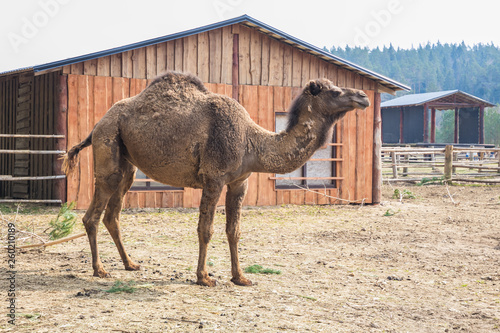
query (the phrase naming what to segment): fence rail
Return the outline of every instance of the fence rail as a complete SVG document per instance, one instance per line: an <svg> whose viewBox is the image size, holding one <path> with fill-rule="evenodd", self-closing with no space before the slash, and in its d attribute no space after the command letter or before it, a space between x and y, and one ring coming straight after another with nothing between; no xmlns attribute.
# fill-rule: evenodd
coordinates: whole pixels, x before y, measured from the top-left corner
<svg viewBox="0 0 500 333"><path fill-rule="evenodd" d="M0 182L43 181L53 181L67 178L65 175L30 176L1 175L0 173ZM26 149L0 149L0 154L15 155L59 155L64 153L67 151L61 150L48 150ZM49 134L0 134L0 138L15 139L64 139L65 135ZM0 203L62 203L62 199L48 199L4 198L0 197Z"/></svg>
<svg viewBox="0 0 500 333"><path fill-rule="evenodd" d="M487 183L500 183L500 148L477 148L473 147L467 148L455 147L449 145L443 148L399 147L383 147L381 151L382 155L382 173L383 181L422 181L426 179L435 179L439 180Z"/></svg>

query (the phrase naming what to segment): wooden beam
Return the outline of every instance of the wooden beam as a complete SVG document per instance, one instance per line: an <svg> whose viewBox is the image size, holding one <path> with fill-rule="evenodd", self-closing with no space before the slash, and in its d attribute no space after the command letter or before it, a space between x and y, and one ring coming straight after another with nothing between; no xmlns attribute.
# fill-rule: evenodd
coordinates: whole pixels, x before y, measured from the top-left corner
<svg viewBox="0 0 500 333"><path fill-rule="evenodd" d="M436 109L433 107L431 110L431 120L430 137L430 141L431 143L435 143L436 122Z"/></svg>
<svg viewBox="0 0 500 333"><path fill-rule="evenodd" d="M63 135L63 139L56 139L55 149L61 151L67 149L67 121L68 99L67 75L60 75L58 84L57 85L57 95L58 101L57 106L55 109L56 114L55 117L55 132L59 135ZM66 201L66 178L55 181L54 188L54 197L64 202ZM62 160L55 157L53 165L53 174L58 175L62 173Z"/></svg>
<svg viewBox="0 0 500 333"><path fill-rule="evenodd" d="M233 47L232 70L232 98L239 102L239 86L238 88L239 82L239 35L240 34L237 33L233 34Z"/></svg>
<svg viewBox="0 0 500 333"><path fill-rule="evenodd" d="M454 126L454 143L459 143L459 108L455 106Z"/></svg>
<svg viewBox="0 0 500 333"><path fill-rule="evenodd" d="M399 134L400 140L399 138L399 143L404 143L404 109L402 106L400 109L400 117L399 130Z"/></svg>
<svg viewBox="0 0 500 333"><path fill-rule="evenodd" d="M480 144L484 144L484 105L481 105L479 109L479 127L478 125L479 136L478 134L479 142Z"/></svg>
<svg viewBox="0 0 500 333"><path fill-rule="evenodd" d="M382 129L381 108L380 106L381 102L380 91L379 93L377 89L374 96L374 111L373 134L373 150L372 173L372 204L380 204L382 195L381 193L382 179L382 165L381 150L382 146L381 129Z"/></svg>
<svg viewBox="0 0 500 333"><path fill-rule="evenodd" d="M423 108L423 122L424 120L423 127L423 141L424 143L428 143L429 142L428 127L428 105L426 104L424 104Z"/></svg>

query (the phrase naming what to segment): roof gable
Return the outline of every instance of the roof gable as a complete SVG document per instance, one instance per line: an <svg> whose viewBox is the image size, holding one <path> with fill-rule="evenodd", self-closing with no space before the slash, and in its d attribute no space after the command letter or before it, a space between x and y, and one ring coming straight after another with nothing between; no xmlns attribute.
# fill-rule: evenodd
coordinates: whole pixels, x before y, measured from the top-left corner
<svg viewBox="0 0 500 333"><path fill-rule="evenodd" d="M118 47L71 58L34 66L32 67L5 72L0 74L10 74L27 71L41 72L50 70L65 66L116 54L161 43L217 29L236 24L241 24L259 31L281 42L283 42L328 62L329 62L374 81L386 88L387 92L391 92L401 90L410 91L409 87L403 84L341 58L279 30L247 15L243 15L238 17L197 28L184 31Z"/></svg>
<svg viewBox="0 0 500 333"><path fill-rule="evenodd" d="M484 105L482 106L490 107L494 106L494 104L474 96L458 90L447 90L449 91L444 91L416 94L410 94L381 103L382 108L396 107L415 106L427 104L431 107L435 107L437 109L448 109L456 107L466 107Z"/></svg>

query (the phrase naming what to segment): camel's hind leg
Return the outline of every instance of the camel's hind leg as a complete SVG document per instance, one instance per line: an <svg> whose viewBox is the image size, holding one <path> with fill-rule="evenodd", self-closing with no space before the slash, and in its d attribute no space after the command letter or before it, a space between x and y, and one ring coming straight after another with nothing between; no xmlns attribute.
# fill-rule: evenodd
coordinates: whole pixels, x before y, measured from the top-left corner
<svg viewBox="0 0 500 333"><path fill-rule="evenodd" d="M134 180L136 168L127 161L123 160L121 163L120 167L123 172L123 178L118 187L111 197L108 202L103 220L104 224L112 237L120 255L126 270L140 270L140 265L135 264L130 258L126 252L123 244L120 230L119 219L122 207L123 197L130 188Z"/></svg>
<svg viewBox="0 0 500 333"><path fill-rule="evenodd" d="M113 193L113 188L111 184L96 180L95 192L91 203L83 219L83 222L86 230L90 245L92 256L92 264L94 272L93 276L104 277L111 277L105 270L99 257L99 253L97 243L97 234L100 217L110 197Z"/></svg>
<svg viewBox="0 0 500 333"><path fill-rule="evenodd" d="M122 168L124 160L121 154L119 139L116 134L111 136L107 133L103 133L99 127L95 127L92 142L93 148L95 183L95 192L91 203L83 219L89 241L92 254L92 264L94 272L94 276L103 277L108 277L110 276L105 270L99 257L97 242L97 231L101 215L111 197L117 192L124 177L124 169Z"/></svg>

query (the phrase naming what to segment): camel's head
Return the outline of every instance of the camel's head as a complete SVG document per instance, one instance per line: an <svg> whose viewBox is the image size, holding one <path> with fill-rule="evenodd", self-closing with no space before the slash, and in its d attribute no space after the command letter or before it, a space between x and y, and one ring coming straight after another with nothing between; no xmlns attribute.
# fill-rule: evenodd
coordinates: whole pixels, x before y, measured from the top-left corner
<svg viewBox="0 0 500 333"><path fill-rule="evenodd" d="M309 94L318 102L317 106L321 106L322 111L331 116L331 115L356 109L364 109L370 106L370 101L367 95L363 91L349 88L340 88L336 86L328 79L319 79L315 80L311 80L306 86L303 93Z"/></svg>

